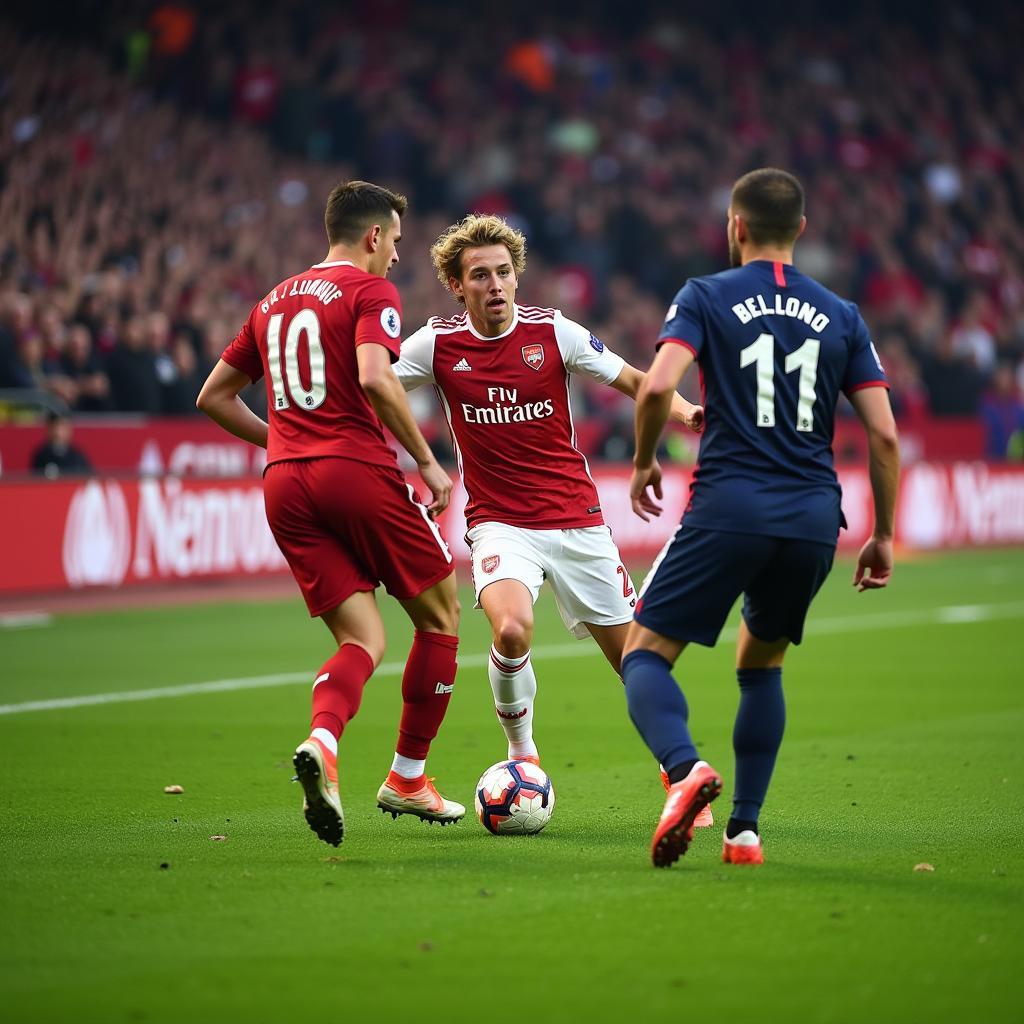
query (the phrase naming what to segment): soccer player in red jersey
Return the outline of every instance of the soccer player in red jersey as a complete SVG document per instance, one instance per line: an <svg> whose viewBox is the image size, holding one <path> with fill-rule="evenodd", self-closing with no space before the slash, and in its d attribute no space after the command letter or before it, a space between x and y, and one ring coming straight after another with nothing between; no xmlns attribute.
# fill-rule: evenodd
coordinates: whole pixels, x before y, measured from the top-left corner
<svg viewBox="0 0 1024 1024"><path fill-rule="evenodd" d="M532 732L537 681L530 658L533 629L533 605L545 578L551 584L565 625L579 639L591 634L617 673L636 598L633 585L601 514L600 500L583 453L577 448L569 401L570 373L581 373L633 398L645 376L606 348L593 333L554 310L516 304L517 282L525 267L525 237L497 216L470 215L444 232L430 250L440 281L466 309L452 319L435 317L404 342L395 371L407 390L432 382L440 395L468 496L467 516L476 600L489 619L493 638L488 668L497 714L507 736L509 757L539 759ZM673 400L673 418L699 430L703 412L677 395Z"/></svg>
<svg viewBox="0 0 1024 1024"><path fill-rule="evenodd" d="M358 709L364 685L383 657L386 636L374 594L379 582L401 603L416 628L402 683L403 708L393 766L377 795L382 810L445 823L462 818L465 807L443 798L425 775L426 755L446 712L454 685L459 609L451 555L432 518L448 505L453 483L435 459L414 420L391 364L399 357L401 318L398 291L385 277L395 262L406 198L369 182L354 181L338 185L328 197L325 219L330 248L324 261L276 286L259 302L204 384L196 404L230 433L268 449L264 486L268 522L302 592L311 616L321 616L339 647L314 676L311 734L296 750L294 764L305 795L304 810L309 825L321 839L338 846L344 833L336 764L339 737ZM383 422L415 461L433 502L424 507L404 478L383 434ZM250 411L237 396L244 387L262 377L267 379L269 424Z"/></svg>

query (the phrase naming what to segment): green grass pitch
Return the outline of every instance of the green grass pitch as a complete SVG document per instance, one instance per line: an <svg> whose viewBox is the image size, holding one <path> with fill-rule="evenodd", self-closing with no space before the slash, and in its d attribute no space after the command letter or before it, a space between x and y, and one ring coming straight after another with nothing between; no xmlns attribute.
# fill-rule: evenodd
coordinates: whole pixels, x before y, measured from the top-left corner
<svg viewBox="0 0 1024 1024"><path fill-rule="evenodd" d="M698 834L687 856L667 872L651 868L647 846L663 800L655 768L627 718L620 686L591 642L571 646L547 592L537 608L538 742L559 799L551 825L536 838L491 838L472 817L447 829L380 814L374 796L391 760L400 699L395 670L373 679L341 749L347 839L337 851L316 841L302 820L289 757L307 725L309 680L329 652L329 634L295 600L60 616L49 627L0 633L0 1019L13 1022L382 1021L750 1020L759 1022L1012 1021L1024 1020L1024 550L921 557L901 563L890 591L857 595L849 584L850 564L838 564L812 611L806 642L787 662L788 732L762 821L767 863L757 870L720 864L721 828ZM485 676L486 622L464 594L463 669L429 768L446 794L470 804L478 773L505 753ZM732 776L730 733L736 698L731 642L712 650L690 648L676 668L688 694L695 738L727 783L714 813L724 825ZM46 699L262 677L305 673L303 683L12 713L10 705ZM401 660L412 632L395 605L385 600L392 663Z"/></svg>

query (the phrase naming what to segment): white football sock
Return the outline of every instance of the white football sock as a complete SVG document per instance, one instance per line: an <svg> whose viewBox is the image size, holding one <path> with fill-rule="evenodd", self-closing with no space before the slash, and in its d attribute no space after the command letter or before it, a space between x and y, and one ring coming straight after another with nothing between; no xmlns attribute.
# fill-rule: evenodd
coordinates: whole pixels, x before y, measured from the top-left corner
<svg viewBox="0 0 1024 1024"><path fill-rule="evenodd" d="M311 737L318 739L332 754L337 755L338 745L337 738L327 729L318 727L312 730Z"/></svg>
<svg viewBox="0 0 1024 1024"><path fill-rule="evenodd" d="M391 770L405 779L416 779L425 774L425 760L415 760L396 753L393 762Z"/></svg>
<svg viewBox="0 0 1024 1024"><path fill-rule="evenodd" d="M488 662L488 675L494 698L497 715L507 737L509 757L538 756L538 750L532 737L535 698L537 690L537 684L529 652L518 658L504 657L492 645Z"/></svg>

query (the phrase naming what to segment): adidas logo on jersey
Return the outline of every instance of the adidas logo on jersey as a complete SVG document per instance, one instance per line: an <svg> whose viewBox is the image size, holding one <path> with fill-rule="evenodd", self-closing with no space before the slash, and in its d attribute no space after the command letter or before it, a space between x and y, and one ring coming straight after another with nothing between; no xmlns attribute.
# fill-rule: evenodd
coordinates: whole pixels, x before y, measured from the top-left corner
<svg viewBox="0 0 1024 1024"><path fill-rule="evenodd" d="M470 372L472 368L466 358L462 357L452 368L453 372Z"/></svg>

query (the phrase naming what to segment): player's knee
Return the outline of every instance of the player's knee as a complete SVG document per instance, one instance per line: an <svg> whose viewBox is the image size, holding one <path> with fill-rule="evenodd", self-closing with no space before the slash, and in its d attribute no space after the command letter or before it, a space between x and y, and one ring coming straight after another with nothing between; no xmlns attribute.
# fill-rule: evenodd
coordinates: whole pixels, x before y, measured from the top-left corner
<svg viewBox="0 0 1024 1024"><path fill-rule="evenodd" d="M418 611L413 617L414 624L417 630L450 635L457 635L461 608L458 598L453 595L450 600L446 598Z"/></svg>
<svg viewBox="0 0 1024 1024"><path fill-rule="evenodd" d="M373 662L374 670L378 668L383 659L385 650L385 644L382 640L379 644L375 643L369 646L364 645Z"/></svg>
<svg viewBox="0 0 1024 1024"><path fill-rule="evenodd" d="M532 640L532 623L527 622L515 616L505 616L497 624L494 632L495 646L502 655L510 657L520 657L529 651Z"/></svg>
<svg viewBox="0 0 1024 1024"><path fill-rule="evenodd" d="M432 623L425 627L428 631L436 632L452 636L457 635L460 618L460 605L457 599L450 604L440 609L432 618Z"/></svg>

